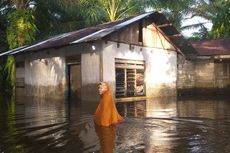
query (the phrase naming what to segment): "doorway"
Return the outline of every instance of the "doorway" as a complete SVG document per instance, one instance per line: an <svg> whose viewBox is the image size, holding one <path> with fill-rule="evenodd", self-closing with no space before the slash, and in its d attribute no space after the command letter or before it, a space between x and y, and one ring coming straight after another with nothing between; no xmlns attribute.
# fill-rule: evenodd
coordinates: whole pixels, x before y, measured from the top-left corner
<svg viewBox="0 0 230 153"><path fill-rule="evenodd" d="M68 92L68 99L72 102L79 101L81 98L81 64L79 59L77 60L74 61L76 62L68 62L67 65L67 82L68 82L67 84L68 88L67 86Z"/></svg>

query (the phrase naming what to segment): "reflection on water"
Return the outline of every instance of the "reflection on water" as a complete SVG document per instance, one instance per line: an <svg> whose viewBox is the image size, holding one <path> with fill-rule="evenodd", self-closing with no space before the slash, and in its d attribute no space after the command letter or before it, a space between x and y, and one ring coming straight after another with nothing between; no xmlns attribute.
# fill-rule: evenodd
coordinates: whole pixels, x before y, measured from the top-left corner
<svg viewBox="0 0 230 153"><path fill-rule="evenodd" d="M114 142L116 134L116 128L115 126L107 127L99 126L95 124L95 130L99 138L100 142L100 151L103 153L113 153L114 146Z"/></svg>
<svg viewBox="0 0 230 153"><path fill-rule="evenodd" d="M115 127L99 127L94 125L93 118L93 114L98 102L75 102L69 103L56 100L46 100L21 97L16 98L12 97L1 96L0 101L0 153L88 153L96 153L103 152L108 153L112 152L117 153L176 153L180 152L199 153L226 153L230 152L230 144L229 140L230 130L230 101L226 100L187 100L179 101L174 98L164 99L151 99L146 101L123 103L116 104L120 113L125 118L125 122Z"/></svg>

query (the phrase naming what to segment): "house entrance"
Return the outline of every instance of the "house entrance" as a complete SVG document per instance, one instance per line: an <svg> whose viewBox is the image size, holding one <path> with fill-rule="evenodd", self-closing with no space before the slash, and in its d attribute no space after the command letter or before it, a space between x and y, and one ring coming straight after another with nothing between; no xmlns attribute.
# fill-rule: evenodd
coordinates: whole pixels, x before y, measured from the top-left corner
<svg viewBox="0 0 230 153"><path fill-rule="evenodd" d="M81 97L81 63L79 58L77 58L76 60L75 58L74 62L70 62L70 61L74 61L72 60L68 59L67 68L67 74L68 72L67 77L68 75L67 79L68 85L67 83L68 87L68 99L71 101L75 101L80 99Z"/></svg>

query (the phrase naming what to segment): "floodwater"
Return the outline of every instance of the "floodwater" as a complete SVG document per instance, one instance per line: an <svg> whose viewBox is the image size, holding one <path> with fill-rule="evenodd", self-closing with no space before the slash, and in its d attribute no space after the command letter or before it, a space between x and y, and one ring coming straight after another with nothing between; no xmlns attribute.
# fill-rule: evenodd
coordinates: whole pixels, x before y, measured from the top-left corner
<svg viewBox="0 0 230 153"><path fill-rule="evenodd" d="M93 122L93 113L97 104L89 102L79 102L79 101L68 103L63 101L26 98L4 98L1 95L0 106L0 153L99 153L100 149L107 153L205 153L230 153L230 100L210 100L204 99L176 100L175 98L161 99L155 99L139 102L116 104L121 115L125 117L125 122L114 127L104 128L95 126Z"/></svg>

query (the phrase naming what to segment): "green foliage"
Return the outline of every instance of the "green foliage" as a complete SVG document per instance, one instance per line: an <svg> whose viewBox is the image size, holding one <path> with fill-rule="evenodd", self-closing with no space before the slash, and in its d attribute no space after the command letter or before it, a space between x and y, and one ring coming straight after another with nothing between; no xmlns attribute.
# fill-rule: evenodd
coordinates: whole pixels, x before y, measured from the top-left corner
<svg viewBox="0 0 230 153"><path fill-rule="evenodd" d="M228 0L227 0L223 2L222 5L223 6L221 10L219 10L218 14L217 12L217 16L213 21L213 25L212 32L213 38L229 37L230 35L230 1Z"/></svg>
<svg viewBox="0 0 230 153"><path fill-rule="evenodd" d="M208 31L208 29L203 25L201 25L200 30L198 32L194 32L190 38L187 39L189 40L193 40L191 41L195 40L199 40L210 39L212 38L212 35L210 31Z"/></svg>
<svg viewBox="0 0 230 153"><path fill-rule="evenodd" d="M6 51L8 48L7 40L6 39L6 35L7 21L7 17L8 13L12 10L11 9L10 7L5 7L8 6L10 4L8 0L1 0L0 3L0 52Z"/></svg>
<svg viewBox="0 0 230 153"><path fill-rule="evenodd" d="M10 25L7 29L7 39L10 49L13 49L30 43L34 41L35 40L36 32L37 29L35 23L34 25L35 20L31 10L22 9L18 9L10 14L8 18L10 23Z"/></svg>
<svg viewBox="0 0 230 153"><path fill-rule="evenodd" d="M186 16L191 13L190 7L194 5L194 1L196 0L177 0L176 2L171 0L144 0L144 8L148 8L154 10L162 12L169 21L173 23L174 27L176 27L176 29L180 31L181 29L182 19L183 21Z"/></svg>
<svg viewBox="0 0 230 153"><path fill-rule="evenodd" d="M99 0L80 0L80 7L79 12L85 21L85 25L88 26L97 24L102 23L108 21L108 19L106 17L106 13L103 7L103 4L100 3L103 1Z"/></svg>
<svg viewBox="0 0 230 153"><path fill-rule="evenodd" d="M230 35L230 1L228 0L196 0L200 3L198 3L193 7L191 9L193 16L199 16L204 18L212 22L213 24L212 29L210 32L206 32L206 35L205 35L199 31L199 33L195 33L190 39L209 39L218 38L229 37ZM204 32L202 29L201 30Z"/></svg>
<svg viewBox="0 0 230 153"><path fill-rule="evenodd" d="M2 89L3 85L3 68L1 64L0 67L0 91L4 89Z"/></svg>
<svg viewBox="0 0 230 153"><path fill-rule="evenodd" d="M105 22L112 21L112 22L129 16L136 15L144 11L145 7L145 1L141 0L80 0L80 5L82 9L80 10L82 15L87 22L85 23L89 25L92 24Z"/></svg>
<svg viewBox="0 0 230 153"><path fill-rule="evenodd" d="M37 27L38 31L37 35L36 40L47 38L49 36L71 31L81 28L85 26L85 19L81 17L80 8L81 10L79 3L78 5L78 1L67 1L47 0L38 0L34 5L34 9L33 7L34 12L34 16L36 20L35 23Z"/></svg>
<svg viewBox="0 0 230 153"><path fill-rule="evenodd" d="M10 49L12 49L31 43L35 40L36 32L37 29L35 23L34 25L35 19L31 10L27 9L17 9L8 15L9 25L7 29L7 41ZM4 69L4 74L8 77L4 77L5 87L9 89L13 90L15 86L15 70L14 57L12 56L8 56L7 59Z"/></svg>
<svg viewBox="0 0 230 153"><path fill-rule="evenodd" d="M189 8L192 14L192 17L197 16L202 17L208 20L212 20L211 21L216 18L216 14L219 12L222 7L222 2L226 0L194 0L194 5L190 8Z"/></svg>
<svg viewBox="0 0 230 153"><path fill-rule="evenodd" d="M6 83L5 87L9 89L7 90L13 90L15 86L15 61L13 56L8 56L7 59L6 64L4 68L4 72L6 77L4 80L6 81Z"/></svg>
<svg viewBox="0 0 230 153"><path fill-rule="evenodd" d="M206 32L205 36L201 31L198 31L200 32L195 34L197 39L209 39L218 38L229 37L230 35L230 1L228 0L207 0L209 1L204 0L200 0L200 2L197 7L193 9L194 16L197 15L204 17L206 19L210 20L213 24L212 29L210 32ZM196 38L195 37L194 35L193 38L189 38L192 39Z"/></svg>

